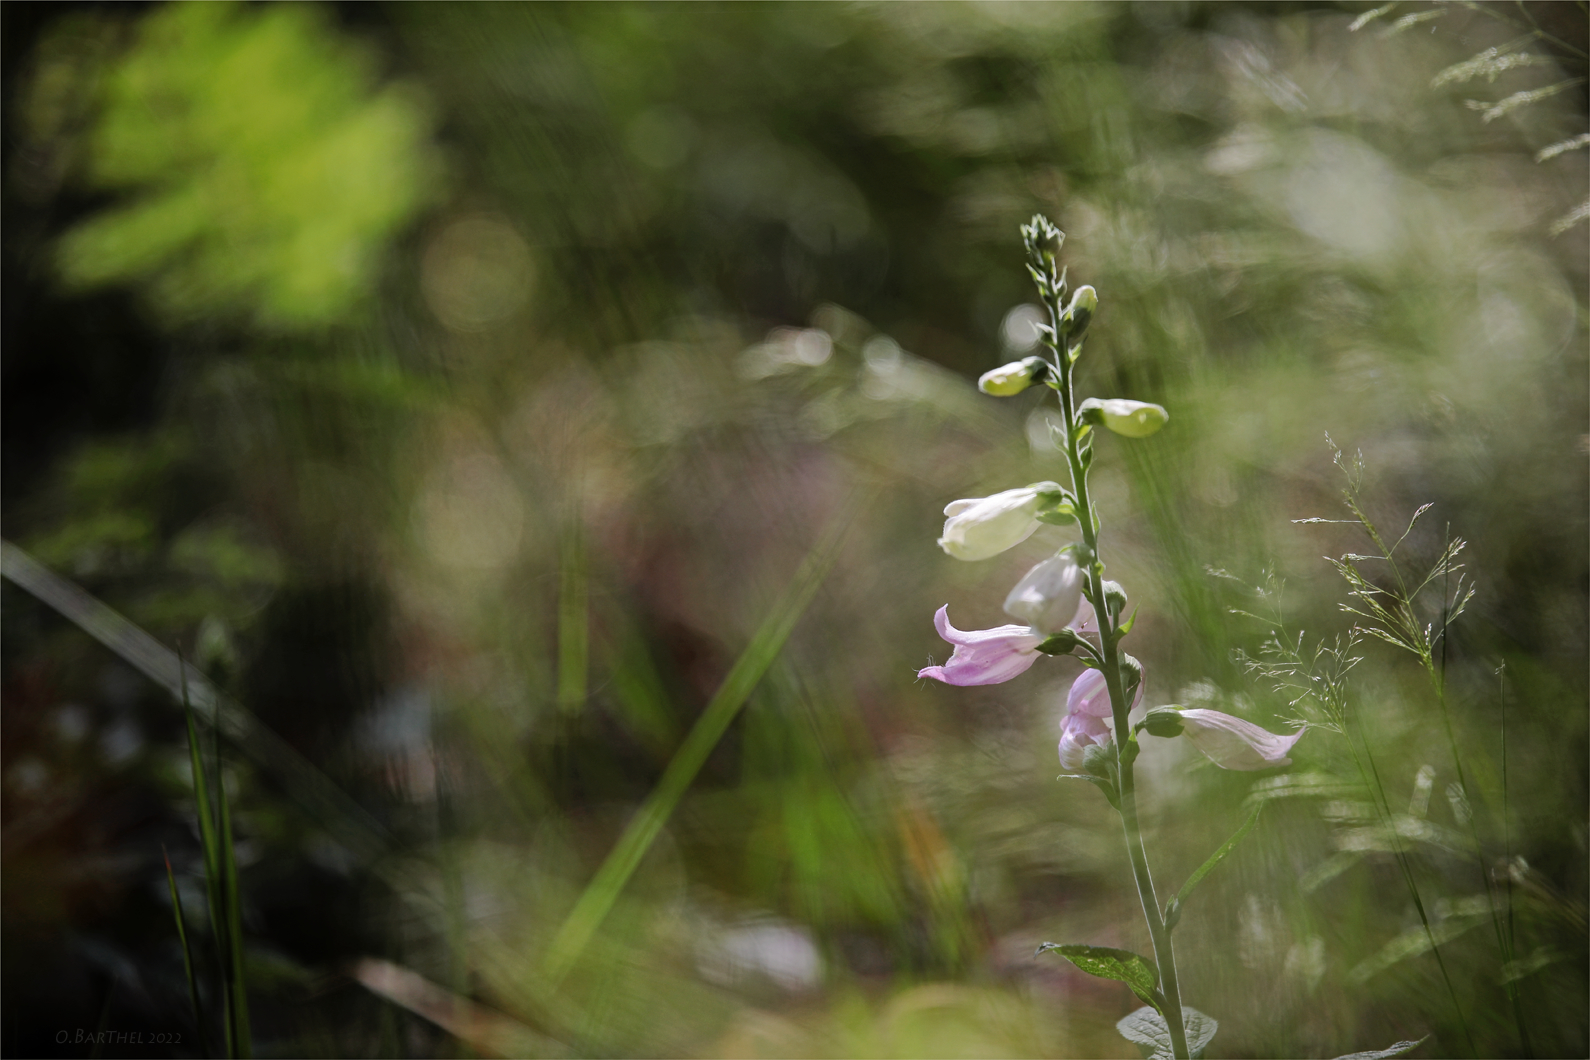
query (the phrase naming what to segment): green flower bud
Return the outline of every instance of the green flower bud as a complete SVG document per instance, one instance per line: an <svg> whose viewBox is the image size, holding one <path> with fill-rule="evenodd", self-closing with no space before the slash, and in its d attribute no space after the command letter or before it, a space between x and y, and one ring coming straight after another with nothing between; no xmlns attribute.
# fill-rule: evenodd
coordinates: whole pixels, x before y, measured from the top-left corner
<svg viewBox="0 0 1590 1060"><path fill-rule="evenodd" d="M1115 754L1113 746L1108 743L1095 743L1087 746L1083 752L1082 771L1088 775L1113 782L1115 773Z"/></svg>
<svg viewBox="0 0 1590 1060"><path fill-rule="evenodd" d="M1119 583L1112 580L1106 580L1103 585L1106 604L1112 615L1118 616L1122 611L1127 600L1127 595L1124 589Z"/></svg>
<svg viewBox="0 0 1590 1060"><path fill-rule="evenodd" d="M985 373L979 379L979 389L988 395L1004 397L1018 394L1035 384L1043 382L1047 375L1048 365L1041 356L1029 356L1019 361L1009 363Z"/></svg>
<svg viewBox="0 0 1590 1060"><path fill-rule="evenodd" d="M1062 629L1037 645L1037 651L1049 655L1065 655L1070 653L1083 641L1075 632L1069 629Z"/></svg>
<svg viewBox="0 0 1590 1060"><path fill-rule="evenodd" d="M1098 301L1095 289L1088 284L1078 288L1073 296L1069 305L1062 314L1059 323L1061 332L1072 343L1079 342L1085 333L1096 311Z"/></svg>
<svg viewBox="0 0 1590 1060"><path fill-rule="evenodd" d="M1113 432L1127 437L1142 438L1154 434L1168 422L1168 413L1161 405L1125 399L1108 399L1090 398L1078 405L1078 416L1085 422L1106 427Z"/></svg>
<svg viewBox="0 0 1590 1060"><path fill-rule="evenodd" d="M1183 731L1183 724L1180 711L1174 707L1167 706L1152 709L1146 715L1140 726L1150 735L1163 738L1171 738L1181 735Z"/></svg>
<svg viewBox="0 0 1590 1060"><path fill-rule="evenodd" d="M1119 664L1124 680L1124 692L1129 702L1135 699L1135 691L1141 686L1143 675L1143 668L1141 662L1129 654L1122 653L1119 658Z"/></svg>

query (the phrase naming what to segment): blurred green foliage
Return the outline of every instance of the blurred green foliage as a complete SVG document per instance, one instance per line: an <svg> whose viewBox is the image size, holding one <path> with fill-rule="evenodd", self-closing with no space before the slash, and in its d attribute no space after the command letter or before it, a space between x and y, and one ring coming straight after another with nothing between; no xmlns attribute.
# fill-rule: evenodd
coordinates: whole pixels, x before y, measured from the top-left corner
<svg viewBox="0 0 1590 1060"><path fill-rule="evenodd" d="M487 1049L413 995L367 993L341 977L351 959L380 956L498 1012L547 1053L858 1056L1126 1055L1113 1023L1137 1005L1128 992L1031 954L1042 940L1144 949L1119 834L1097 791L1055 780L1054 723L1071 671L1056 662L994 689L919 685L940 603L967 629L996 624L1008 585L1062 538L1053 530L983 565L949 561L933 545L945 501L1058 475L1037 394L995 402L970 381L1029 342L1017 225L1040 209L1065 227L1071 278L1100 290L1081 390L1163 403L1172 420L1154 439L1101 446L1095 477L1111 571L1142 608L1130 640L1156 701L1218 706L1273 726L1291 707L1232 656L1258 653L1271 607L1310 643L1346 630L1342 586L1319 556L1366 550L1345 528L1288 521L1341 515L1325 432L1367 461L1366 504L1388 526L1435 502L1405 547L1416 567L1460 535L1478 595L1448 639L1444 675L1482 851L1471 849L1436 699L1418 663L1372 645L1349 688L1392 809L1377 815L1338 737L1311 731L1280 780L1222 773L1155 739L1139 761L1151 855L1168 894L1245 819L1250 798L1275 799L1258 829L1199 887L1178 929L1190 1004L1219 1018L1222 1055L1332 1055L1432 1033L1431 1054L1465 1053L1460 1010L1482 1056L1522 1053L1501 976L1517 976L1536 1053L1582 1054L1586 1040L1586 258L1582 227L1551 235L1584 192L1585 151L1534 157L1584 129L1584 93L1568 90L1484 121L1486 106L1582 73L1582 57L1537 40L1540 59L1465 82L1441 72L1517 34L1506 4L1350 29L1358 6L978 4L171 6L39 18L8 84L7 265L9 312L5 437L37 465L7 483L3 533L186 652L391 829L391 854L360 862L230 749L259 1052L382 1055ZM169 841L186 908L198 878L174 709L8 586L5 591L5 1015L24 1051L47 1052L55 1027L186 1010L179 947L139 925L170 925L159 841ZM836 509L863 500L822 587L561 983L544 975L546 950ZM128 416L73 416L133 341L150 351L146 390L109 385ZM1518 961L1507 969L1473 902L1486 874L1512 890ZM1393 847L1400 842L1436 925L1458 1005L1426 952ZM1508 787L1503 815L1498 664L1507 663ZM1577 8L1529 4L1525 16L1560 21Z"/></svg>
<svg viewBox="0 0 1590 1060"><path fill-rule="evenodd" d="M328 32L322 15L313 7L289 5L253 10L238 5L178 3L140 20L132 46L106 66L84 71L96 93L92 131L82 148L88 185L121 195L123 201L74 227L61 239L59 265L67 284L82 287L129 281L146 287L155 305L175 322L241 313L266 330L325 326L345 316L368 294L384 243L425 198L435 165L425 145L431 122L422 95L398 85L372 92L372 56ZM52 97L45 95L24 116L40 136L49 137Z"/></svg>

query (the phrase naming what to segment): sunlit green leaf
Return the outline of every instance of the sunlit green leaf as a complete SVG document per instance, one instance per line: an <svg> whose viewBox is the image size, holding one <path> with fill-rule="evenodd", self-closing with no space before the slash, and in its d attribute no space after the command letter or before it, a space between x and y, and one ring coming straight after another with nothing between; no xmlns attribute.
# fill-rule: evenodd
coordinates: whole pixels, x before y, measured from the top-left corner
<svg viewBox="0 0 1590 1060"><path fill-rule="evenodd" d="M1097 977L1121 982L1127 985L1134 994L1157 1010L1159 1006L1156 989L1159 976L1151 961L1128 950L1079 944L1044 943L1038 947L1038 953L1051 952L1060 954L1081 970Z"/></svg>

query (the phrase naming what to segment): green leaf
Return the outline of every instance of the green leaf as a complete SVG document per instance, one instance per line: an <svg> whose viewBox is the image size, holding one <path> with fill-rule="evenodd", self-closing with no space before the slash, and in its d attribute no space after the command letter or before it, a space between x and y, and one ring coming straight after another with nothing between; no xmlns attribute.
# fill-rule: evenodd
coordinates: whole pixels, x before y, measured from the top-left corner
<svg viewBox="0 0 1590 1060"><path fill-rule="evenodd" d="M1140 955L1127 950L1078 944L1043 943L1038 948L1037 953L1057 952L1081 970L1097 977L1123 982L1141 999L1157 1009L1160 1003L1157 993L1157 971L1152 963Z"/></svg>
<svg viewBox="0 0 1590 1060"><path fill-rule="evenodd" d="M1403 1056L1422 1045L1430 1036L1426 1035L1420 1039L1400 1041L1382 1050L1357 1052L1340 1056L1335 1060L1390 1060L1394 1058Z"/></svg>
<svg viewBox="0 0 1590 1060"><path fill-rule="evenodd" d="M1147 1060L1173 1060L1174 1054L1167 1024L1162 1016L1151 1007L1142 1007L1117 1022L1117 1029L1123 1036L1137 1045ZM1218 1020L1184 1005L1182 1013L1184 1027L1190 1056L1198 1059L1218 1029Z"/></svg>
<svg viewBox="0 0 1590 1060"><path fill-rule="evenodd" d="M1123 638L1130 632L1134 624L1139 609L1135 607L1130 616L1119 626L1116 632L1116 640Z"/></svg>
<svg viewBox="0 0 1590 1060"><path fill-rule="evenodd" d="M1192 891L1236 846L1256 825L1265 804L1261 802L1255 805L1246 822L1198 868L1166 906L1165 919L1167 929L1173 928L1179 919L1182 906Z"/></svg>

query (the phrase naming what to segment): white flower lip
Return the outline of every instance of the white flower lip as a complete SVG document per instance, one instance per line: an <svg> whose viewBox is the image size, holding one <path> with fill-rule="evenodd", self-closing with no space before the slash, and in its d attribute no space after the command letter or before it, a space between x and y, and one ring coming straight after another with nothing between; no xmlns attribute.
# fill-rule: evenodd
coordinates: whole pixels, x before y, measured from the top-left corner
<svg viewBox="0 0 1590 1060"><path fill-rule="evenodd" d="M1036 517L1040 494L1059 491L1058 483L1046 481L998 493L988 497L955 500L944 508L947 517L939 544L947 554L958 559L972 561L990 558L1026 540L1040 525Z"/></svg>

